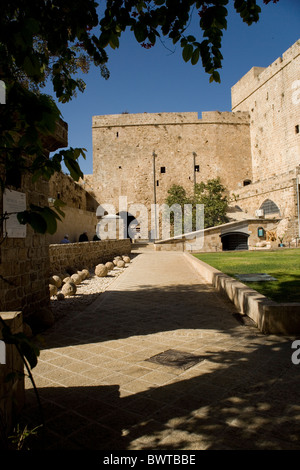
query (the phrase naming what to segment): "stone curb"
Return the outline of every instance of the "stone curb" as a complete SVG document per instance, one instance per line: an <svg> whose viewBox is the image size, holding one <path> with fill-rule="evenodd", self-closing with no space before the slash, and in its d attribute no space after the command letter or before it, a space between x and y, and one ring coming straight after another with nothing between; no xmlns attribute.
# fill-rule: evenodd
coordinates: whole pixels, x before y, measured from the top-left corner
<svg viewBox="0 0 300 470"><path fill-rule="evenodd" d="M233 303L240 313L248 316L254 321L261 332L267 334L282 334L287 335L300 333L300 303L278 303L271 300L237 280L225 274L190 254L185 252L183 255L203 278L209 283L220 293L224 295Z"/></svg>

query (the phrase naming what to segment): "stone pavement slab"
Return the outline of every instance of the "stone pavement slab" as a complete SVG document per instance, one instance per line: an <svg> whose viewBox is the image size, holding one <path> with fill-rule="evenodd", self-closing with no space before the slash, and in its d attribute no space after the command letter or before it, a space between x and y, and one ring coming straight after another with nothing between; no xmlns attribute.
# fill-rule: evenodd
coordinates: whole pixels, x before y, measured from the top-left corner
<svg viewBox="0 0 300 470"><path fill-rule="evenodd" d="M300 367L291 363L293 337L269 336L262 335L252 322L244 322L230 302L217 294L194 270L182 253L137 251L130 265L94 302L83 309L69 311L51 328L43 334L44 342L38 364L33 373L42 403L46 422L44 439L32 440L32 447L47 449L151 450L294 449L299 450L300 412ZM27 380L25 419L30 420L34 426L40 421L32 384ZM153 356L162 354L165 359L171 349L180 363L152 361ZM188 364L182 365L187 358L195 358Z"/></svg>

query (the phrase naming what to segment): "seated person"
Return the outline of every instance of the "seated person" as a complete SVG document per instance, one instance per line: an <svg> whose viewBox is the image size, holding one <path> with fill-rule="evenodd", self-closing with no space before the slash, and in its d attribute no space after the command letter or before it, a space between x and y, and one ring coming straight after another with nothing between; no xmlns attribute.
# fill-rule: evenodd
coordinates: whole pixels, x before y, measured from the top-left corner
<svg viewBox="0 0 300 470"><path fill-rule="evenodd" d="M64 234L64 237L61 241L60 243L65 244L66 243L70 243L69 238L70 237L66 234L65 236Z"/></svg>
<svg viewBox="0 0 300 470"><path fill-rule="evenodd" d="M87 231L83 232L79 237L79 242L89 241L88 240Z"/></svg>

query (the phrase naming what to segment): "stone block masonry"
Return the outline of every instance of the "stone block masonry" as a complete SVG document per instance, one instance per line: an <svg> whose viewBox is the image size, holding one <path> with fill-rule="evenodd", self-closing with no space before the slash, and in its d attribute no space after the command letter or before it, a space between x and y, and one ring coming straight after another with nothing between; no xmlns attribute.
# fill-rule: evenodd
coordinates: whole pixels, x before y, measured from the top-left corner
<svg viewBox="0 0 300 470"><path fill-rule="evenodd" d="M64 244L55 244L49 246L50 270L50 274L63 273L68 268L82 269L86 267L92 270L98 263L104 263L108 261L112 261L115 256L129 254L131 251L131 244L130 239L121 239L119 240L105 240L93 242L87 242Z"/></svg>
<svg viewBox="0 0 300 470"><path fill-rule="evenodd" d="M96 228L98 221L96 216L96 212L87 211L72 207L66 206L62 209L65 215L58 223L56 232L52 235L47 235L47 240L49 244L58 244L63 239L65 234L69 234L69 240L73 243L78 242L80 234L87 230L88 239L92 240L96 232Z"/></svg>
<svg viewBox="0 0 300 470"><path fill-rule="evenodd" d="M48 283L49 271L49 247L46 236L36 233L30 226L26 226L26 235L23 239L18 236L6 236L6 223L5 219L0 230L1 234L0 257L0 311L21 311L25 322L29 322L29 317L40 316L49 308L49 287ZM26 199L26 209L28 210L31 204L43 207L48 206L49 190L49 182L41 178L33 183L32 176L29 172L24 172L20 178L17 171L15 175L11 175L7 182L6 189L22 193ZM45 143L45 150L47 154L62 147L66 147L68 143L66 122L59 121L55 135L49 137ZM0 207L3 214L3 198L2 191L0 191ZM5 174L5 166L0 164L0 173L3 178ZM27 162L31 164L31 159L27 156Z"/></svg>
<svg viewBox="0 0 300 470"><path fill-rule="evenodd" d="M157 204L165 203L168 189L174 184L182 185L188 193L193 192L194 184L220 175L223 184L230 188L242 185L244 180L252 179L250 147L249 118L248 113L239 112L235 113L214 111L202 113L202 119L198 119L198 113L167 113L100 116L93 116L93 178L88 178L100 203L109 203L117 207L119 196L127 196L129 203L143 203L149 208L154 201L154 191Z"/></svg>
<svg viewBox="0 0 300 470"><path fill-rule="evenodd" d="M37 234L30 226L26 226L26 238L11 238L5 237L0 247L0 311L22 311L24 318L35 312L39 311L47 305L49 301L47 276L49 269L48 244L45 235ZM27 209L32 204L43 206L47 206L48 188L47 182L39 181L33 185L31 181L31 176L24 174L23 179L22 186L18 191L26 194ZM5 222L2 230L5 232Z"/></svg>
<svg viewBox="0 0 300 470"><path fill-rule="evenodd" d="M254 67L232 87L232 111L250 112L250 129L251 141L253 181L262 180L272 176L276 178L278 174L292 170L300 163L300 134L299 130L300 122L299 105L300 107L299 93L300 83L299 79L300 61L300 39L287 51L267 68Z"/></svg>

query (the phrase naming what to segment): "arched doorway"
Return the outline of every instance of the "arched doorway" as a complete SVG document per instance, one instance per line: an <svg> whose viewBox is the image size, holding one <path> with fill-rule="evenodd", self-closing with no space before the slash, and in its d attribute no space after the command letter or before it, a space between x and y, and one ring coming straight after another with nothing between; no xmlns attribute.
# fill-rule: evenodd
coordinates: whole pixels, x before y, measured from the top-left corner
<svg viewBox="0 0 300 470"><path fill-rule="evenodd" d="M139 223L137 219L131 214L125 211L120 211L117 215L121 217L122 221L122 224L124 228L124 232L123 234L124 238L133 238L133 236L135 232L135 227L139 225Z"/></svg>
<svg viewBox="0 0 300 470"><path fill-rule="evenodd" d="M248 234L241 232L230 232L221 235L222 247L223 251L229 251L248 250L248 240L249 234Z"/></svg>

